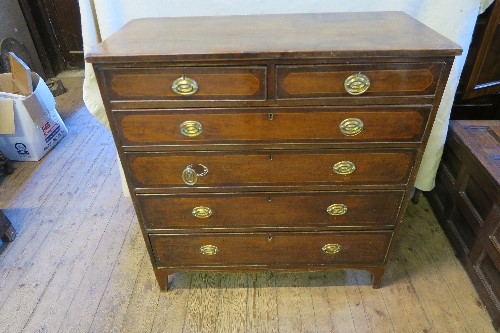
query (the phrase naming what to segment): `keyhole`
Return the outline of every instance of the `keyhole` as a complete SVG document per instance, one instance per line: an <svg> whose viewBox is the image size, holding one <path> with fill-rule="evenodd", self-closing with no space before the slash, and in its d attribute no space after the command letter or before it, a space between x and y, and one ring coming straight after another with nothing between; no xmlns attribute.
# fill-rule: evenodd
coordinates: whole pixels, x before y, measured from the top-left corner
<svg viewBox="0 0 500 333"><path fill-rule="evenodd" d="M271 160L273 159L272 154L271 155L270 153L268 157L269 161L273 161Z"/></svg>
<svg viewBox="0 0 500 333"><path fill-rule="evenodd" d="M273 238L271 234L269 234L267 238L268 242L272 241Z"/></svg>
<svg viewBox="0 0 500 333"><path fill-rule="evenodd" d="M268 199L269 202L273 201L272 200L271 196L269 196Z"/></svg>
<svg viewBox="0 0 500 333"><path fill-rule="evenodd" d="M268 119L271 120L273 120L274 116L274 114L273 113L269 113L268 115Z"/></svg>

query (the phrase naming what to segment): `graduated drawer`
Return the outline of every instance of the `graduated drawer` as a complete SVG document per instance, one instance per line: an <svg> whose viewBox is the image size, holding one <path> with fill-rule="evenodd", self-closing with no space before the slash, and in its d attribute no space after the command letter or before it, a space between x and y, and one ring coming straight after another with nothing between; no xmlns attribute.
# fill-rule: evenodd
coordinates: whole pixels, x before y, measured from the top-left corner
<svg viewBox="0 0 500 333"><path fill-rule="evenodd" d="M117 111L113 112L121 143L125 146L183 144L214 144L223 143L230 144L253 143L326 142L339 141L362 142L376 141L389 142L419 142L423 135L431 106L400 106L348 108L329 107L254 109L199 109L160 111L149 110L125 111Z"/></svg>
<svg viewBox="0 0 500 333"><path fill-rule="evenodd" d="M404 191L374 191L372 192L336 192L280 193L273 192L250 194L236 194L232 193L176 196L168 195L136 195L143 217L147 229L204 228L265 228L288 227L302 228L309 227L325 227L338 226L343 227L394 226L403 196Z"/></svg>
<svg viewBox="0 0 500 333"><path fill-rule="evenodd" d="M391 63L389 64L368 64L338 65L276 66L277 98L281 99L296 98L337 97L356 95L369 96L434 95L443 66L443 63ZM358 72L362 75L355 76ZM366 87L366 91L362 92Z"/></svg>
<svg viewBox="0 0 500 333"><path fill-rule="evenodd" d="M157 153L126 153L124 157L131 172L131 183L135 188L191 186L190 188L213 186L279 186L302 185L361 184L369 185L376 184L406 184L415 161L416 149L360 149L352 150L334 149L311 151L255 151L209 152Z"/></svg>
<svg viewBox="0 0 500 333"><path fill-rule="evenodd" d="M392 231L378 231L376 232L295 232L239 233L189 234L150 234L149 236L157 265L162 267L203 266L227 266L238 265L283 267L346 264L383 264L392 235Z"/></svg>
<svg viewBox="0 0 500 333"><path fill-rule="evenodd" d="M154 68L118 68L105 71L104 75L108 84L108 93L110 101L146 100L266 100L266 67L251 66L253 67L176 67ZM185 89L184 93L176 93L173 88L176 83L180 90ZM181 81L184 76L185 81ZM195 90L193 84L197 86Z"/></svg>

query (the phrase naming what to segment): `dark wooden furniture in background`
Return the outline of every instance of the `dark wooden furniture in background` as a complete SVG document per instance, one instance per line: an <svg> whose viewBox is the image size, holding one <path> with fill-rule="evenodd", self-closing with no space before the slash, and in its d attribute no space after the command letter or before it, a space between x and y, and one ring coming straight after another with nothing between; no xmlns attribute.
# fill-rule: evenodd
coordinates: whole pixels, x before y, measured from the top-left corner
<svg viewBox="0 0 500 333"><path fill-rule="evenodd" d="M37 0L33 1L23 0L18 0L34 42L41 62L47 77L53 77L64 70L78 68L83 68L83 46L81 26L81 21L78 0Z"/></svg>
<svg viewBox="0 0 500 333"><path fill-rule="evenodd" d="M437 176L435 189L427 194L433 210L488 310L493 320L495 328L500 330L500 193L500 144L499 140L500 130L500 121L490 120L480 121L452 121L451 123L445 150Z"/></svg>
<svg viewBox="0 0 500 333"><path fill-rule="evenodd" d="M1 209L0 208L0 238L3 243L12 242L16 236L16 231L10 222ZM0 151L0 177L6 175L10 175L15 170L10 160L4 156L5 155Z"/></svg>
<svg viewBox="0 0 500 333"><path fill-rule="evenodd" d="M499 193L498 182L500 178L498 167L498 138L499 128L498 121L490 121L500 119L500 0L496 0L485 12L478 17L464 68L460 80L451 114L451 119L460 120L484 120L482 121L452 121L450 131L436 179L436 185L433 191L426 193L436 215L457 253L490 314L496 329L500 329L500 260ZM490 166L496 164L496 169Z"/></svg>
<svg viewBox="0 0 500 333"><path fill-rule="evenodd" d="M12 163L0 150L0 176L7 175L11 175L14 170L14 168Z"/></svg>
<svg viewBox="0 0 500 333"><path fill-rule="evenodd" d="M380 284L390 250L406 208L430 129L455 55L461 52L458 46L404 13L379 12L141 19L131 22L87 55L87 60L93 63L114 137L146 243L160 287L167 289L167 275L181 271L313 270L343 268L364 269L373 272L373 287Z"/></svg>
<svg viewBox="0 0 500 333"><path fill-rule="evenodd" d="M10 221L5 215L1 209L0 210L0 239L5 243L10 242L14 240L16 235L16 232Z"/></svg>
<svg viewBox="0 0 500 333"><path fill-rule="evenodd" d="M15 230L10 221L5 215L0 208L0 238L4 244L0 246L0 251L2 251L6 243L14 240L16 234ZM13 166L10 161L4 156L2 152L0 152L0 177L12 174L13 170Z"/></svg>
<svg viewBox="0 0 500 333"><path fill-rule="evenodd" d="M500 0L496 0L484 13L479 16L474 31L471 44L460 80L451 114L451 119L500 119Z"/></svg>

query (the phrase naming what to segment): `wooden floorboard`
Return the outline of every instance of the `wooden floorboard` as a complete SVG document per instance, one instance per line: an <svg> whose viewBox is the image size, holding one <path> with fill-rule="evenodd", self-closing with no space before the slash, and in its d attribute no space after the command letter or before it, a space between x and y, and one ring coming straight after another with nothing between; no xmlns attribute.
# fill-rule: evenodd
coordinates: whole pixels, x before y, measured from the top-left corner
<svg viewBox="0 0 500 333"><path fill-rule="evenodd" d="M160 293L158 304L156 309L152 328L151 332L155 333L172 332L186 332L189 330L184 330L188 307L188 300L191 284L193 274L177 274L175 281L175 288L166 293ZM154 280L152 284L156 283Z"/></svg>
<svg viewBox="0 0 500 333"><path fill-rule="evenodd" d="M133 224L125 236L125 242L119 253L114 267L107 282L106 291L100 301L90 327L90 332L108 332L117 331L122 325L126 315L134 288L137 283L138 276L140 272L138 268L147 256L148 261L150 259L144 246L143 235L139 232L139 227L135 218L132 219Z"/></svg>
<svg viewBox="0 0 500 333"><path fill-rule="evenodd" d="M150 261L130 198L122 193L115 148L109 131L97 122L84 107L81 95L82 77L64 75L62 79L69 92L57 97L58 107L70 133L39 162L17 162L15 173L0 180L0 205L19 233L0 255L0 332L31 332L261 332L265 333L314 332L494 332L491 322L472 285L452 250L424 198L416 205L410 204L392 254L380 289L371 289L371 273L356 270L301 273L262 272L245 274L179 273L169 277L169 292L159 292Z"/></svg>
<svg viewBox="0 0 500 333"><path fill-rule="evenodd" d="M278 332L279 322L278 314L277 289L274 283L276 279L273 273L269 272L267 273L259 273L249 275L247 306L247 323L246 332L250 332L263 333L267 332L274 333Z"/></svg>
<svg viewBox="0 0 500 333"><path fill-rule="evenodd" d="M225 285L221 285L221 289L218 308L219 310L216 318L215 325L211 330L218 332L244 332L247 326L248 317L247 316L248 294L248 276L243 274L233 274L226 278L227 283Z"/></svg>

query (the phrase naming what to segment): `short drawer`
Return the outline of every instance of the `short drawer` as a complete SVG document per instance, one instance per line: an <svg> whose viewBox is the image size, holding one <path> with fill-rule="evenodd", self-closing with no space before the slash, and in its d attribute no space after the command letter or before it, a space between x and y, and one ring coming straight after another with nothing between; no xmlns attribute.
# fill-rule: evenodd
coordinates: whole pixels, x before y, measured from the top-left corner
<svg viewBox="0 0 500 333"><path fill-rule="evenodd" d="M388 107L336 108L313 107L309 108L237 109L200 109L160 111L149 110L123 111L113 112L121 143L126 146L192 144L292 143L325 142L370 142L374 141L385 142L421 142L430 110L430 106L418 107Z"/></svg>
<svg viewBox="0 0 500 333"><path fill-rule="evenodd" d="M325 232L321 233L305 232L278 232L245 234L241 233L219 234L191 234L149 235L157 266L163 267L214 266L229 266L236 265L284 267L291 268L295 266L302 267L310 265L361 264L383 264L392 235L390 231L379 232Z"/></svg>
<svg viewBox="0 0 500 333"><path fill-rule="evenodd" d="M392 63L390 64L369 64L302 66L277 66L276 70L277 90L277 98L283 99L292 98L345 97L353 95L366 96L390 96L413 95L434 95L443 66L443 63Z"/></svg>
<svg viewBox="0 0 500 333"><path fill-rule="evenodd" d="M155 68L118 68L105 71L104 75L108 84L108 92L110 101L146 100L266 100L266 67L254 67L177 67Z"/></svg>
<svg viewBox="0 0 500 333"><path fill-rule="evenodd" d="M284 227L291 228L330 227L390 227L394 226L404 192L400 191L374 191L370 192L326 192L288 193L270 192L247 194L237 194L231 193L175 196L171 195L157 195L139 194L137 197L144 223L148 229L210 229L214 228L251 229Z"/></svg>
<svg viewBox="0 0 500 333"><path fill-rule="evenodd" d="M382 149L330 150L326 149L315 151L264 151L212 152L158 153L126 153L124 157L130 171L131 183L136 188L183 186L195 187L270 186L358 184L372 185L377 184L387 185L406 184L415 162L416 149Z"/></svg>

